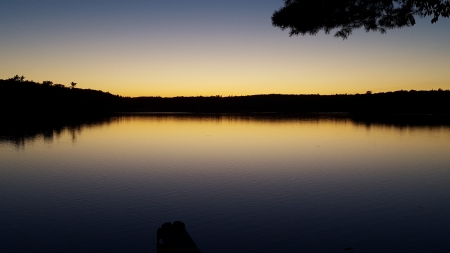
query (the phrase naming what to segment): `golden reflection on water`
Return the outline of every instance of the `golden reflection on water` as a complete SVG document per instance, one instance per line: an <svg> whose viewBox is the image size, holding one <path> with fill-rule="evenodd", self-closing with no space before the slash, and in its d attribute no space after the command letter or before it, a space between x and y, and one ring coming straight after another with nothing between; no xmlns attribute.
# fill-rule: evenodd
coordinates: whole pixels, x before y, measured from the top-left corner
<svg viewBox="0 0 450 253"><path fill-rule="evenodd" d="M375 163L378 159L412 163L426 161L433 157L438 158L450 150L450 129L446 127L400 127L389 125L371 125L359 124L347 119L322 119L318 118L300 119L252 118L229 115L205 117L171 116L156 116L125 116L112 119L109 123L81 128L76 132L68 129L53 139L53 143L43 142L35 142L32 149L41 154L35 154L40 157L59 156L82 156L121 162L134 159L151 160L154 164L163 163L168 159L175 164L173 170L183 170L185 164L194 163L202 163L201 168L208 170L221 169L214 165L221 163L229 164L229 172L233 171L237 163L257 161L263 165L260 170L276 167L278 162L311 164L313 168L316 161L323 161L334 166L352 161L365 165Z"/></svg>
<svg viewBox="0 0 450 253"><path fill-rule="evenodd" d="M207 116L185 115L174 116L162 115L137 115L115 117L105 123L55 131L54 135L33 139L29 145L23 144L28 154L39 159L49 159L69 157L92 157L92 161L103 159L120 163L135 160L150 161L155 164L162 164L169 159L174 165L172 170L183 170L185 164L201 163L200 168L208 170L221 169L216 164L229 164L227 171L239 170L234 165L258 161L261 165L258 170L274 169L280 161L293 164L283 169L295 169L295 163L310 164L312 169L317 161L321 161L333 167L351 161L362 166L384 160L413 163L419 163L434 158L442 158L450 148L450 128L445 126L431 127L399 127L391 125L357 123L345 118L297 118L251 117L231 115L211 115ZM10 146L1 145L3 157Z"/></svg>

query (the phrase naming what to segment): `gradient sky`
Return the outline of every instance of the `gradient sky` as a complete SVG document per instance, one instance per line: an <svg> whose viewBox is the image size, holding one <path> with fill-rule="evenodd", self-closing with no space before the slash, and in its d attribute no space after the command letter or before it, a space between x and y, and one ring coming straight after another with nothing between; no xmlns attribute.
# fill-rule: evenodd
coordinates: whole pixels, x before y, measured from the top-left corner
<svg viewBox="0 0 450 253"><path fill-rule="evenodd" d="M417 18L416 27L390 30L384 35L357 30L346 40L327 35L289 37L288 32L271 26L271 14L283 5L283 0L60 0L1 0L0 8L0 80L19 74L37 82L47 80L68 85L73 81L78 83L77 87L101 90L125 96L154 96L243 95L277 93L288 94L321 94L379 92L404 89L409 90L450 89L450 19L442 19L432 25L429 18Z"/></svg>

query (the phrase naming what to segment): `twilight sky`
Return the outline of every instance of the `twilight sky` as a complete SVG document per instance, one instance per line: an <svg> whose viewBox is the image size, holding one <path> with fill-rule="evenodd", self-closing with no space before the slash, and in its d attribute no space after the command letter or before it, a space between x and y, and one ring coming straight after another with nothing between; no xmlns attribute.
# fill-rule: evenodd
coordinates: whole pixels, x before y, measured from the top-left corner
<svg viewBox="0 0 450 253"><path fill-rule="evenodd" d="M413 27L393 30L384 35L357 30L346 41L327 35L289 37L288 32L271 26L271 14L283 5L283 0L71 0L0 0L0 79L6 79L17 74L38 82L49 80L67 85L72 81L78 83L77 87L101 90L125 96L148 96L245 95L274 93L291 94L308 94L363 93L368 90L378 92L405 89L450 89L450 19L441 19L433 26L428 19L416 18L417 24Z"/></svg>

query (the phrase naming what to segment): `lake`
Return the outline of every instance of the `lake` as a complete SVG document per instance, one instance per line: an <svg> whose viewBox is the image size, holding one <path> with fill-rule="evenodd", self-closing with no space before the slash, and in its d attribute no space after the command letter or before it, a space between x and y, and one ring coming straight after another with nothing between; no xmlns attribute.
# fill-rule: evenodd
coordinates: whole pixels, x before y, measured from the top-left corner
<svg viewBox="0 0 450 253"><path fill-rule="evenodd" d="M355 252L443 252L450 248L450 125L417 125L364 122L345 117L321 115L311 116L253 115L137 114L116 116L88 123L49 127L29 132L3 132L0 136L0 252L156 252L156 230L163 222L181 220L202 252L341 252L348 246Z"/></svg>

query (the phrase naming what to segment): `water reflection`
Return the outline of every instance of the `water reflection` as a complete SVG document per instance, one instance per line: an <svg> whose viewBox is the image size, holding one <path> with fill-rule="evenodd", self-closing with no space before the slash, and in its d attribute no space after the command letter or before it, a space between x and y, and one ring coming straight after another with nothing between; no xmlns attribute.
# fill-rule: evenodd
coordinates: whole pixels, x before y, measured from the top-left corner
<svg viewBox="0 0 450 253"><path fill-rule="evenodd" d="M365 127L368 132L374 127L384 129L389 128L398 131L409 131L416 130L437 131L450 127L450 123L448 117L444 116L440 117L434 116L408 116L385 118L369 118L353 117L345 113L335 113L293 114L278 114L274 113L260 114L203 114L181 113L124 113L113 116L65 121L52 120L48 121L46 119L40 120L13 122L4 122L0 127L0 143L9 144L15 146L15 148L22 149L27 145L31 144L41 139L47 143L51 143L66 133L70 135L72 142L76 142L78 137L84 129L109 125L133 119L145 119L160 122L167 122L171 121L184 122L203 122L207 123L238 122L253 122L277 124L284 123L306 123L333 122L341 124L351 124L357 127Z"/></svg>
<svg viewBox="0 0 450 253"><path fill-rule="evenodd" d="M307 115L300 116L269 114L257 115L134 114L73 123L62 123L32 128L32 124L8 129L2 128L0 151L0 252L155 252L156 229L165 221L181 220L187 223L190 234L203 252L337 252L348 246L360 252L439 252L450 247L450 220L448 213L450 206L450 156L450 126L443 124L419 124L356 120L344 115Z"/></svg>
<svg viewBox="0 0 450 253"><path fill-rule="evenodd" d="M59 120L38 119L34 118L30 121L26 120L16 121L5 121L0 127L0 144L3 143L12 145L19 149L23 149L26 145L30 145L39 140L42 140L47 143L53 143L54 140L59 138L66 133L71 136L72 142L76 142L77 136L82 133L83 129L109 124L116 118L112 117L101 117L97 118L81 119L59 121Z"/></svg>

